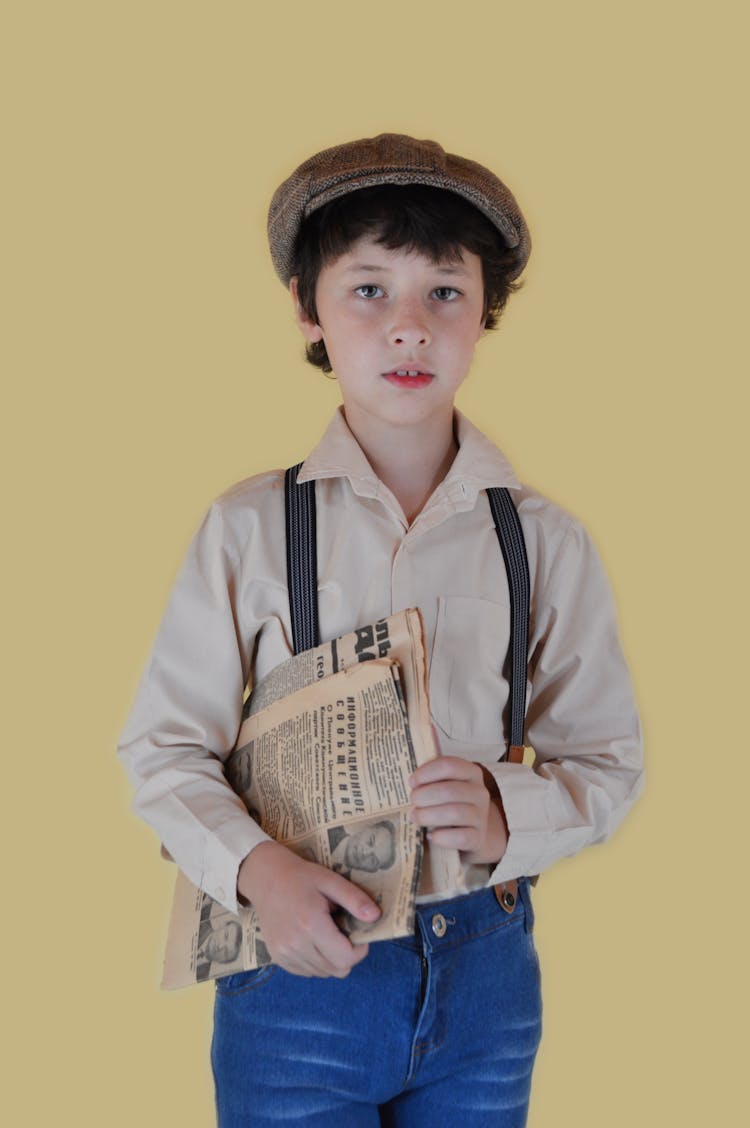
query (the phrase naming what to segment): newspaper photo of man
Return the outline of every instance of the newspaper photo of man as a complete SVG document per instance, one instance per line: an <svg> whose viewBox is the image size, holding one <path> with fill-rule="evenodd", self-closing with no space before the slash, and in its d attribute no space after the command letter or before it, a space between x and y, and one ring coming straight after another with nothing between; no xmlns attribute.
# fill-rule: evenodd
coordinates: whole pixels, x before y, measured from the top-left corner
<svg viewBox="0 0 750 1128"><path fill-rule="evenodd" d="M384 819L357 826L356 830L350 832L342 825L329 828L327 832L331 858L331 867L334 871L347 875L354 871L362 871L370 873L390 868L395 860L395 826L391 820Z"/></svg>
<svg viewBox="0 0 750 1128"><path fill-rule="evenodd" d="M213 964L228 965L236 964L240 959L242 946L242 927L239 921L222 912L216 920L211 918L210 911L201 921L198 939L198 946L196 958L196 980L201 981L210 977L211 969Z"/></svg>

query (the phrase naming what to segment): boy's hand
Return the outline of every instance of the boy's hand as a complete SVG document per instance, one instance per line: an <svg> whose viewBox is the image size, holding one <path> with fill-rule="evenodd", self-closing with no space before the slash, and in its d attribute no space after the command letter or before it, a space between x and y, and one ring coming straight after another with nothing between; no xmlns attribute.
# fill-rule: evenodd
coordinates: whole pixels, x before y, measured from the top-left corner
<svg viewBox="0 0 750 1128"><path fill-rule="evenodd" d="M507 848L508 833L499 793L495 787L493 796L485 780L485 770L480 764L449 756L440 756L418 767L411 777L413 811L410 816L418 825L430 828L427 837L435 846L450 847L460 850L468 862L497 864Z"/></svg>
<svg viewBox="0 0 750 1128"><path fill-rule="evenodd" d="M285 847L275 842L262 842L247 856L240 867L237 884L239 893L251 901L259 916L263 937L273 961L290 973L307 977L345 977L368 953L369 945L353 945L332 920L331 911L340 906L361 921L373 922L380 916L380 909L365 893L345 878L318 864L304 860Z"/></svg>

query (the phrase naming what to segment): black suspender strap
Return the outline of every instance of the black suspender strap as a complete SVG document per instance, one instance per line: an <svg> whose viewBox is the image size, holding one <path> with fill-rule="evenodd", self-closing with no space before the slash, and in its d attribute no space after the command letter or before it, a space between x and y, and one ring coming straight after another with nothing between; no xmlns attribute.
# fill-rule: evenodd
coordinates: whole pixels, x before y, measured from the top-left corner
<svg viewBox="0 0 750 1128"><path fill-rule="evenodd" d="M510 737L507 760L516 764L523 762L530 596L530 577L523 533L517 511L507 488L491 487L486 490L507 573L510 600L509 694Z"/></svg>
<svg viewBox="0 0 750 1128"><path fill-rule="evenodd" d="M285 488L287 577L291 617L293 649L295 654L319 645L318 605L317 600L317 562L315 480L297 484L297 476L301 467L301 463L285 471Z"/></svg>
<svg viewBox="0 0 750 1128"><path fill-rule="evenodd" d="M510 741L506 759L518 764L523 760L530 591L529 570L522 528L508 488L490 487L487 494L506 570L510 595L509 704ZM285 471L285 500L287 543L287 573L294 654L319 645L317 594L317 563L315 482L296 483L302 463Z"/></svg>

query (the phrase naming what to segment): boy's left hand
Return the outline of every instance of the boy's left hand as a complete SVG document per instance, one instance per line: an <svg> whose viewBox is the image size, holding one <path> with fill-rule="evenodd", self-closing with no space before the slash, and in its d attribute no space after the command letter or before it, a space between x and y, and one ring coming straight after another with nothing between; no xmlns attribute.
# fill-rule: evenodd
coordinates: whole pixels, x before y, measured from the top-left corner
<svg viewBox="0 0 750 1128"><path fill-rule="evenodd" d="M417 768L410 778L413 808L410 817L416 824L429 828L427 836L431 844L458 849L469 863L498 863L507 848L508 833L499 793L494 800L485 781L484 769L477 763L450 756L440 756Z"/></svg>

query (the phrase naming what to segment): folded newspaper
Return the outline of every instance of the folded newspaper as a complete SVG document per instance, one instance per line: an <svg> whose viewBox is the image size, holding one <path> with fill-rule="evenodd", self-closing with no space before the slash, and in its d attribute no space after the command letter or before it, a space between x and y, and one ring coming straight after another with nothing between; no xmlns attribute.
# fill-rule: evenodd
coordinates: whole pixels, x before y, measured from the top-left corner
<svg viewBox="0 0 750 1128"><path fill-rule="evenodd" d="M343 911L336 915L337 923L356 945L412 933L417 891L459 886L462 879L458 852L432 848L425 856L421 829L409 821L409 776L416 766L437 755L430 722L424 638L420 613L411 608L286 660L255 687L246 700L239 736L225 767L227 778L264 831L302 857L338 871L366 891L381 907L381 917L374 923L362 923ZM233 914L178 873L167 941L162 988L175 988L253 968L271 962L252 904Z"/></svg>

